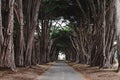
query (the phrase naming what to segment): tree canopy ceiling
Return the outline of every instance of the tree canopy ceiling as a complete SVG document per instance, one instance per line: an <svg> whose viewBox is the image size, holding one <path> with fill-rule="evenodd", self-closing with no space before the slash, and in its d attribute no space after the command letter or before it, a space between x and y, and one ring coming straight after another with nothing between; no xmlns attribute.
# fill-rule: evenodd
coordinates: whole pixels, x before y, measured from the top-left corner
<svg viewBox="0 0 120 80"><path fill-rule="evenodd" d="M76 12L77 14L79 10L80 12L79 8L75 2L71 0L44 0L43 3L44 1L43 7L44 5L44 9L43 12L47 14L47 17L49 17L53 19L60 18L58 17L70 18L71 16L75 16L76 14Z"/></svg>

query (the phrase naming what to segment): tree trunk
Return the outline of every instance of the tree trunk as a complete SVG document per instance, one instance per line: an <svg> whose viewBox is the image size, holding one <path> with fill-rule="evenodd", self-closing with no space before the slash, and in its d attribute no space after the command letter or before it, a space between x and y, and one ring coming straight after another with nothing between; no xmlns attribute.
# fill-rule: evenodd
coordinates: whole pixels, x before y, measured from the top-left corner
<svg viewBox="0 0 120 80"><path fill-rule="evenodd" d="M117 71L119 71L120 69L120 0L115 0L115 3L116 15L115 23L117 36L117 47L118 59L118 64L119 62L118 67Z"/></svg>
<svg viewBox="0 0 120 80"><path fill-rule="evenodd" d="M0 58L1 56L0 61L1 61L0 64L1 67L7 67L12 69L13 71L15 69L14 54L14 49L13 38L13 34L14 20L14 14L13 10L14 0L9 0L9 2L5 4L9 5L8 6L6 9L8 8L8 11L6 17L7 15L6 20L8 21L4 22L4 24L7 26L4 26L5 30L4 31L4 40L2 49L1 54ZM7 22L7 25L6 23Z"/></svg>
<svg viewBox="0 0 120 80"><path fill-rule="evenodd" d="M19 0L17 1L18 5L18 12L17 10L18 16L18 20L20 25L19 32L20 30L19 35L19 40L18 47L19 45L18 49L19 48L17 52L16 51L16 56L17 57L16 61L17 59L16 64L18 66L24 66L24 53L25 47L24 34L23 30L24 28L23 29L24 23L23 24L24 19L23 14L23 9L22 0Z"/></svg>
<svg viewBox="0 0 120 80"><path fill-rule="evenodd" d="M27 37L26 42L26 46L25 59L25 65L27 66L31 66L32 65L31 61L32 57L32 49L34 37L34 34L38 23L38 19L39 11L40 7L39 9L41 1L40 0L32 1L34 0L30 1L32 0L28 1L30 3L28 4L27 2L26 5L28 5L28 9L29 8L27 12L26 16L29 16L25 18L27 19L26 23L27 21L26 25L27 29L25 29L29 32L26 32L30 34L27 34L27 35L26 39ZM30 4L32 3L33 1L33 5Z"/></svg>
<svg viewBox="0 0 120 80"><path fill-rule="evenodd" d="M1 10L2 5L2 1L0 0L0 55L1 53L1 52L3 44L4 39L3 35L3 31L2 20L2 8Z"/></svg>

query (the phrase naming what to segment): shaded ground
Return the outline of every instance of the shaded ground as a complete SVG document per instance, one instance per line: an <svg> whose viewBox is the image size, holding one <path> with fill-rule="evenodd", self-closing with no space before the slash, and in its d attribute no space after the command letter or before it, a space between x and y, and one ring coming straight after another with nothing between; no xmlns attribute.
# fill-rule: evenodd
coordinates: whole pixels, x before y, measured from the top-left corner
<svg viewBox="0 0 120 80"><path fill-rule="evenodd" d="M107 70L109 69L105 70L101 69L101 70L97 67L90 67L87 65L73 63L69 63L69 65L70 65L78 71L82 73L85 78L86 76L87 80L120 80L120 73L117 73L113 70Z"/></svg>
<svg viewBox="0 0 120 80"><path fill-rule="evenodd" d="M73 73L75 74L76 72L74 73L75 72L70 73L72 72L67 68L71 68L69 67L64 67L67 66L63 64L50 63L49 64L43 65L32 66L32 68L17 68L17 72L15 72L5 69L6 70L1 69L3 70L0 69L0 80L50 80L50 79L40 79L43 77L41 76L40 75L47 70L50 71L48 70L50 67L52 68L54 69L54 71L53 70L55 76L56 75L58 74L59 76L57 77L61 76L63 77L59 77L62 79L60 80L72 80L73 77L73 80L81 80L83 79L78 79L72 76L75 76L71 73ZM79 78L80 76L83 77L83 76L86 77L86 80L120 80L120 73L117 73L112 70L102 70L104 69L99 70L98 67L90 67L87 65L73 63L69 63L69 65L70 65L78 71L82 73L81 75L79 72ZM55 78L51 79L51 80L56 80L56 79L58 80L58 78ZM53 66L51 65L55 64L53 65L57 67L52 67L50 66ZM62 70L62 74L60 75L60 73ZM65 79L65 76L67 76L67 79ZM68 77L71 75L72 78ZM62 67L63 68L59 69L58 68ZM52 76L50 74L49 78ZM47 71L45 74L47 73L48 75ZM56 68L56 71L55 69L54 68ZM67 73L66 75L64 74ZM65 69L65 73L64 71Z"/></svg>
<svg viewBox="0 0 120 80"><path fill-rule="evenodd" d="M42 65L32 66L32 68L17 68L17 72L14 72L10 70L4 69L6 70L1 69L3 70L0 70L0 80L35 80L35 78L39 76L44 72L50 68L50 66L54 63L47 63L49 64Z"/></svg>
<svg viewBox="0 0 120 80"><path fill-rule="evenodd" d="M84 79L82 75L78 72L76 71L68 65L62 61L55 63L51 68L42 75L35 80L87 80L85 79Z"/></svg>

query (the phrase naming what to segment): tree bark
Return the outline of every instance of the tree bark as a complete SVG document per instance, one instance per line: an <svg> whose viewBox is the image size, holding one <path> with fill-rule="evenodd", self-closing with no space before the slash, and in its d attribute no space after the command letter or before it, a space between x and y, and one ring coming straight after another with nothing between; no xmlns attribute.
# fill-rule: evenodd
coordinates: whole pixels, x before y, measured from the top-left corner
<svg viewBox="0 0 120 80"><path fill-rule="evenodd" d="M4 39L3 35L3 31L2 20L2 7L1 9L2 5L2 1L0 0L0 54L1 54L3 43Z"/></svg>
<svg viewBox="0 0 120 80"><path fill-rule="evenodd" d="M20 0L19 0L17 1L18 5L18 12L17 10L18 17L18 21L20 26L18 27L20 27L19 30L19 40L18 47L19 45L18 49L19 48L17 52L16 53L17 57L16 55L17 58L16 61L16 65L19 66L24 66L24 55L25 47L24 34L24 24L23 20L24 22L23 11L23 6L22 2L24 1Z"/></svg>
<svg viewBox="0 0 120 80"><path fill-rule="evenodd" d="M27 31L29 32L26 32L30 34L27 34L27 35L26 39L27 37L26 41L27 39L26 46L25 59L25 65L27 66L31 66L32 65L31 61L32 57L32 49L34 37L34 33L36 29L38 22L38 18L40 6L41 0L32 1L34 0L30 1L27 1L29 2L25 4L29 6L27 7L31 9L28 9L28 11L26 15L27 16L29 16L25 18L28 18L26 22L27 22L26 26L28 30ZM33 5L31 5L31 2L33 2Z"/></svg>
<svg viewBox="0 0 120 80"><path fill-rule="evenodd" d="M4 22L5 25L6 23L7 22L7 25L3 27L5 28L4 33L4 40L2 49L0 61L1 61L0 64L1 67L5 67L10 68L13 70L15 69L14 54L14 48L13 39L13 35L14 21L14 14L13 10L14 0L9 0L8 4L7 2L6 4L9 6L5 8L8 9L6 20L8 20L6 22Z"/></svg>

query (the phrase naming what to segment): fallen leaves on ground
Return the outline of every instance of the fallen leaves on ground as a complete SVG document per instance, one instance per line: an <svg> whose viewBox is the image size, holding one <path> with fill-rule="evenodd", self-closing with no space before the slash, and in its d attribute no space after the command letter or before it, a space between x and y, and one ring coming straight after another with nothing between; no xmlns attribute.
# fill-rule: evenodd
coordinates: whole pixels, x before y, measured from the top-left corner
<svg viewBox="0 0 120 80"><path fill-rule="evenodd" d="M100 69L97 67L91 67L88 65L82 64L72 63L68 63L68 64L78 71L82 73L84 77L88 80L120 80L120 72L116 73L114 70L108 69Z"/></svg>
<svg viewBox="0 0 120 80"><path fill-rule="evenodd" d="M1 69L0 72L0 80L34 80L47 70L52 66L53 63L54 65L54 62L46 64L42 65L40 65L32 66L31 68L27 68L21 67L23 68L17 68L17 72L14 72L8 69Z"/></svg>

